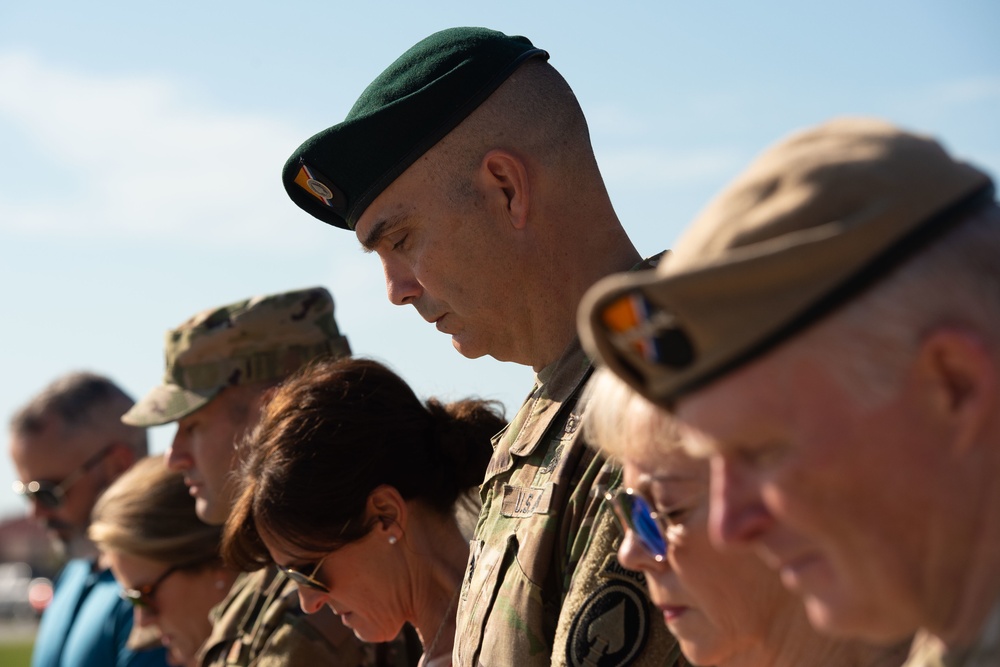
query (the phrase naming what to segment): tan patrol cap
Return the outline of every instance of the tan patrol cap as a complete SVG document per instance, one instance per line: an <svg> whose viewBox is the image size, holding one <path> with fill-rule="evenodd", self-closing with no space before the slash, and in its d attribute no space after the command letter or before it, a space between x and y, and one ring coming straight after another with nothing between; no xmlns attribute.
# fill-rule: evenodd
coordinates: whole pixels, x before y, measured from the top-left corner
<svg viewBox="0 0 1000 667"><path fill-rule="evenodd" d="M341 335L334 317L334 301L326 288L315 287L284 293L256 297L201 312L167 333L165 350L166 368L163 383L154 388L121 418L124 423L136 426L154 426L178 420L204 406L225 387L284 377L315 358L328 355L347 356L351 352L346 337Z"/></svg>
<svg viewBox="0 0 1000 667"><path fill-rule="evenodd" d="M578 325L584 347L649 399L668 407L680 397L758 356L842 304L944 232L970 212L994 201L992 180L983 172L949 156L933 138L908 133L879 120L844 118L793 135L764 152L750 167L718 196L686 230L672 252L655 271L611 276L594 285L581 302Z"/></svg>

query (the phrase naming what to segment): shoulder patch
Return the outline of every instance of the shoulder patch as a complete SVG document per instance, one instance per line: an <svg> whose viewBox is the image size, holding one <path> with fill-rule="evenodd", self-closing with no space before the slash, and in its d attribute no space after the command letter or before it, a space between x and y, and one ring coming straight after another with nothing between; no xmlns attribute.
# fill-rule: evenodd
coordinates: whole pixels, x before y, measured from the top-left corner
<svg viewBox="0 0 1000 667"><path fill-rule="evenodd" d="M650 620L647 596L636 586L624 580L615 580L602 586L592 593L582 606L571 626L566 648L566 663L573 667L617 667L627 665L640 653L648 637Z"/></svg>

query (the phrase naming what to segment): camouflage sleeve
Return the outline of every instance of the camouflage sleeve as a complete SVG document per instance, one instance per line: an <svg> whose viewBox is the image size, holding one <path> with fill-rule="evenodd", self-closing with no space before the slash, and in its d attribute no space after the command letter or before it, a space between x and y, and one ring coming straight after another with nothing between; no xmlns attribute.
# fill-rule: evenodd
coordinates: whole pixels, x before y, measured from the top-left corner
<svg viewBox="0 0 1000 667"><path fill-rule="evenodd" d="M557 624L551 659L552 666L613 665L649 665L682 667L687 665L678 645L650 600L643 574L624 569L617 561L617 550L623 536L619 524L603 494L620 483L621 473L619 468L595 456L577 481L573 494L567 506L562 538L563 552L567 554L565 593Z"/></svg>
<svg viewBox="0 0 1000 667"><path fill-rule="evenodd" d="M258 655L253 663L256 667L313 667L319 665L328 665L340 667L359 667L373 664L373 646L363 644L331 613L306 614L300 610L296 588L292 585L275 607L264 620L264 624L273 628L264 644L260 646Z"/></svg>

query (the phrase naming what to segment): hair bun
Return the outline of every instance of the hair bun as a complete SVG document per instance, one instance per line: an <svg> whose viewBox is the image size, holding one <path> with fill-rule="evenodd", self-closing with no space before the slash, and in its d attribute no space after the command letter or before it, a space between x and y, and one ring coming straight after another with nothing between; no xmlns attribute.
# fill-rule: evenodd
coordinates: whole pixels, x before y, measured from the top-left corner
<svg viewBox="0 0 1000 667"><path fill-rule="evenodd" d="M435 454L439 461L440 481L443 486L453 488L456 495L467 488L480 484L492 453L491 439L505 424L502 405L498 402L468 399L445 404L431 397L426 404L427 409L433 419L432 446Z"/></svg>

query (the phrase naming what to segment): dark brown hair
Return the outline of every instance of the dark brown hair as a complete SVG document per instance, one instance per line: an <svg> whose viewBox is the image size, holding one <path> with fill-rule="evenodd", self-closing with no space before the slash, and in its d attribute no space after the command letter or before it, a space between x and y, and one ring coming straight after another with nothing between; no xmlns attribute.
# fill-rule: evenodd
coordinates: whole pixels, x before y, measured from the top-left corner
<svg viewBox="0 0 1000 667"><path fill-rule="evenodd" d="M242 446L241 493L225 528L223 555L229 563L243 570L255 570L271 561L257 528L308 553L323 553L364 536L373 527L362 522L368 496L379 485L393 486L406 500L418 499L443 513L449 513L461 493L481 483L492 451L490 439L505 423L498 403L470 399L445 405L432 398L423 404L403 379L377 361L349 358L315 363L286 380L263 410L259 424L246 436Z"/></svg>

